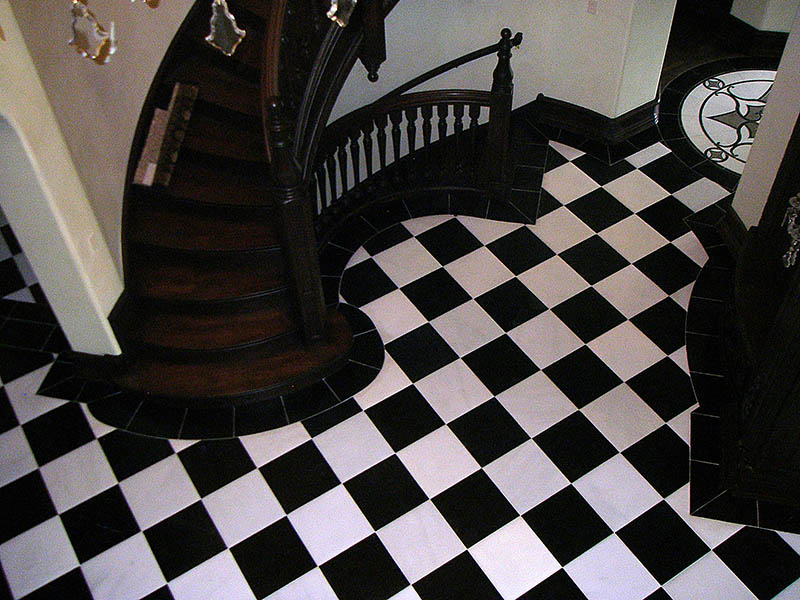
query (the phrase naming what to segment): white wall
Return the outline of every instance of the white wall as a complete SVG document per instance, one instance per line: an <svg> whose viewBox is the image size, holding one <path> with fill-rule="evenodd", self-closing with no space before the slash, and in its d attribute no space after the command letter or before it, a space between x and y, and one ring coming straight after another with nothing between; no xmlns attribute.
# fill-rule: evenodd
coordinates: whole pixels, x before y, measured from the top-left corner
<svg viewBox="0 0 800 600"><path fill-rule="evenodd" d="M499 40L499 32L504 27L523 32L525 37L522 47L514 51L512 65L515 75L515 107L533 101L539 93L584 107L612 118L655 98L675 0L597 0L597 14L588 13L586 0L505 0L501 2L486 0L450 0L443 2L424 0L402 0L387 18L387 62L381 67L380 80L375 85L367 82L365 69L358 63L347 81L332 114L334 119L377 98L415 76L456 57ZM431 81L419 89L452 88L489 89L496 58L492 56L462 67Z"/></svg>
<svg viewBox="0 0 800 600"><path fill-rule="evenodd" d="M769 195L795 123L800 115L800 22L800 10L797 11L772 90L746 163L733 202L733 208L748 228L758 223Z"/></svg>
<svg viewBox="0 0 800 600"><path fill-rule="evenodd" d="M794 17L800 5L800 0L734 0L731 10L731 14L760 31L786 32L790 30Z"/></svg>
<svg viewBox="0 0 800 600"><path fill-rule="evenodd" d="M3 0L4 4L9 2L65 139L74 163L118 270L122 271L120 244L122 201L125 177L134 132L146 94L168 45L194 0L166 0L155 11L142 2L123 0L89 3L102 25L115 21L118 41L118 50L109 63L101 66L81 57L66 43L71 37L70 3L66 0L55 2L51 0ZM26 91L22 86L12 91L24 98Z"/></svg>
<svg viewBox="0 0 800 600"><path fill-rule="evenodd" d="M0 19L6 38L6 42L0 41L0 196L0 203L14 230L73 349L94 354L119 354L119 348L106 318L122 290L122 284L70 157L68 149L11 11L7 0L0 0Z"/></svg>

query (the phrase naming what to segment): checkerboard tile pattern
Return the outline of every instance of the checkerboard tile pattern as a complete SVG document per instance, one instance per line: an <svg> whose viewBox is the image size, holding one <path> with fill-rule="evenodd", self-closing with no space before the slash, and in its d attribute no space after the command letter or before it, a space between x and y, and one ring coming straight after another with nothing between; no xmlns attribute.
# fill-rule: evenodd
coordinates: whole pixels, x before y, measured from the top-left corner
<svg viewBox="0 0 800 600"><path fill-rule="evenodd" d="M355 252L342 279L340 295L372 318L385 343L385 363L378 378L329 415L264 433L222 440L193 441L147 438L101 424L85 407L38 393L51 363L0 373L1 501L7 512L0 533L0 554L8 598L211 599L553 599L620 600L718 598L800 598L800 536L689 516L688 423L694 400L688 378L682 334L688 294L706 254L681 217L717 200L712 185L694 186L688 206L686 188L702 180L690 174L667 176L648 166L668 155L661 146L638 152L630 161L605 168L576 149L553 143L541 195L549 208L532 227L464 217L423 217L394 226L392 234Z"/></svg>

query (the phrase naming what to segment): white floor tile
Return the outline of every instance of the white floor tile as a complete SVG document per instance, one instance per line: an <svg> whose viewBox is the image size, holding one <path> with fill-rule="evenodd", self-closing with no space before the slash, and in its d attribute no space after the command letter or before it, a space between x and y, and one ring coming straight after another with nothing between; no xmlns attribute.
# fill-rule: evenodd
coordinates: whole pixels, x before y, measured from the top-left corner
<svg viewBox="0 0 800 600"><path fill-rule="evenodd" d="M687 347L683 346L677 350L669 355L672 360L688 374L689 370L688 358L686 348Z"/></svg>
<svg viewBox="0 0 800 600"><path fill-rule="evenodd" d="M594 285L595 289L628 319L651 307L667 297L666 293L634 266L630 265Z"/></svg>
<svg viewBox="0 0 800 600"><path fill-rule="evenodd" d="M78 566L78 562L60 518L54 517L30 529L0 545L0 562L14 598L20 598Z"/></svg>
<svg viewBox="0 0 800 600"><path fill-rule="evenodd" d="M345 488L340 485L312 500L289 514L289 520L318 566L336 556L346 549L370 535L373 531L366 519Z"/></svg>
<svg viewBox="0 0 800 600"><path fill-rule="evenodd" d="M595 232L567 208L563 206L539 218L535 225L531 227L532 231L557 254L593 236Z"/></svg>
<svg viewBox="0 0 800 600"><path fill-rule="evenodd" d="M536 444L533 440L529 440L484 467L485 471L518 513L523 514L569 484L569 481Z"/></svg>
<svg viewBox="0 0 800 600"><path fill-rule="evenodd" d="M612 530L617 531L660 502L662 498L656 491L621 454L617 454L576 481L573 485Z"/></svg>
<svg viewBox="0 0 800 600"><path fill-rule="evenodd" d="M600 237L609 244L628 261L632 263L640 259L668 243L666 239L637 215L630 215L599 233Z"/></svg>
<svg viewBox="0 0 800 600"><path fill-rule="evenodd" d="M581 411L614 446L618 451L622 451L662 426L663 422L659 416L625 384L621 384L584 407Z"/></svg>
<svg viewBox="0 0 800 600"><path fill-rule="evenodd" d="M17 301L22 302L32 303L36 303L36 300L28 287L26 287L4 296L5 299Z"/></svg>
<svg viewBox="0 0 800 600"><path fill-rule="evenodd" d="M606 333L591 341L588 345L595 354L609 366L624 382L664 358L665 354L644 334L628 320Z"/></svg>
<svg viewBox="0 0 800 600"><path fill-rule="evenodd" d="M260 467L311 439L311 437L305 428L299 422L273 430L245 436L239 438L256 467Z"/></svg>
<svg viewBox="0 0 800 600"><path fill-rule="evenodd" d="M457 216L457 218L482 244L486 245L497 239L504 236L520 227L520 224L493 220L467 216Z"/></svg>
<svg viewBox="0 0 800 600"><path fill-rule="evenodd" d="M549 141L549 145L556 150L565 158L570 161L575 159L585 154L585 152L564 144L559 142L553 141Z"/></svg>
<svg viewBox="0 0 800 600"><path fill-rule="evenodd" d="M353 254L348 261L346 267L347 268L351 267L371 257L370 255L362 245Z"/></svg>
<svg viewBox="0 0 800 600"><path fill-rule="evenodd" d="M634 170L602 187L633 212L637 212L669 196L668 192L639 170Z"/></svg>
<svg viewBox="0 0 800 600"><path fill-rule="evenodd" d="M115 485L117 480L98 441L94 440L52 461L41 467L40 472L44 480L57 511L62 513L86 500Z"/></svg>
<svg viewBox="0 0 800 600"><path fill-rule="evenodd" d="M482 247L448 264L444 267L454 279L474 298L513 278L513 274L487 247Z"/></svg>
<svg viewBox="0 0 800 600"><path fill-rule="evenodd" d="M441 266L416 238L411 238L375 255L373 259L397 286L401 287L437 269Z"/></svg>
<svg viewBox="0 0 800 600"><path fill-rule="evenodd" d="M372 320L384 345L428 322L425 318L401 290L397 289L361 307L362 311Z"/></svg>
<svg viewBox="0 0 800 600"><path fill-rule="evenodd" d="M418 594L414 588L409 586L397 594L388 599L390 600L421 600Z"/></svg>
<svg viewBox="0 0 800 600"><path fill-rule="evenodd" d="M800 596L800 579L798 579L773 598L773 600L797 600Z"/></svg>
<svg viewBox="0 0 800 600"><path fill-rule="evenodd" d="M80 567L95 600L137 600L160 588L167 583L143 534L141 532L85 562Z"/></svg>
<svg viewBox="0 0 800 600"><path fill-rule="evenodd" d="M139 526L144 530L194 503L200 498L179 458L174 454L120 482L120 487ZM169 490L168 495L163 492Z"/></svg>
<svg viewBox="0 0 800 600"><path fill-rule="evenodd" d="M384 363L377 377L363 390L355 395L355 399L359 406L364 410L378 403L399 391L411 385L411 381L389 354L384 351Z"/></svg>
<svg viewBox="0 0 800 600"><path fill-rule="evenodd" d="M542 371L540 371L498 395L497 399L516 420L529 436L534 437L551 426L559 422L577 410L575 406Z"/></svg>
<svg viewBox="0 0 800 600"><path fill-rule="evenodd" d="M559 256L554 256L535 267L519 275L518 279L542 302L550 309L590 286L587 282Z"/></svg>
<svg viewBox="0 0 800 600"><path fill-rule="evenodd" d="M663 143L659 142L628 156L626 160L635 167L639 168L671 152Z"/></svg>
<svg viewBox="0 0 800 600"><path fill-rule="evenodd" d="M673 193L673 196L679 200L694 212L697 212L730 195L730 192L718 184L705 177Z"/></svg>
<svg viewBox="0 0 800 600"><path fill-rule="evenodd" d="M0 434L0 488L5 485L37 469L38 466L22 429L19 426Z"/></svg>
<svg viewBox="0 0 800 600"><path fill-rule="evenodd" d="M695 600L698 595L698 590L702 590L702 600L756 600L756 598L733 572L713 552L707 554L680 573L664 585L665 590L673 600Z"/></svg>
<svg viewBox="0 0 800 600"><path fill-rule="evenodd" d="M403 225L412 235L416 236L453 218L451 215L433 215L429 216L419 217L403 221Z"/></svg>
<svg viewBox="0 0 800 600"><path fill-rule="evenodd" d="M438 511L431 501L427 501L383 527L377 532L380 539L409 582L414 583L464 551L465 547L444 518Z"/></svg>
<svg viewBox="0 0 800 600"><path fill-rule="evenodd" d="M101 422L92 415L87 404L80 404L83 414L96 438L100 438L115 430L116 428L110 425Z"/></svg>
<svg viewBox="0 0 800 600"><path fill-rule="evenodd" d="M462 357L492 340L502 335L504 331L486 312L475 300L471 300L432 320L431 324L454 351Z"/></svg>
<svg viewBox="0 0 800 600"><path fill-rule="evenodd" d="M690 430L691 414L698 406L696 403L695 405L681 413L669 421L668 424L673 431L688 445L690 442Z"/></svg>
<svg viewBox="0 0 800 600"><path fill-rule="evenodd" d="M447 426L443 426L398 452L397 455L428 497L433 497L479 469L479 465L463 445Z"/></svg>
<svg viewBox="0 0 800 600"><path fill-rule="evenodd" d="M38 282L38 278L36 276L30 263L24 253L15 255L14 258L18 269L27 287Z"/></svg>
<svg viewBox="0 0 800 600"><path fill-rule="evenodd" d="M393 454L393 450L369 418L363 411L316 436L313 441L341 482L344 482Z"/></svg>
<svg viewBox="0 0 800 600"><path fill-rule="evenodd" d="M490 399L493 395L462 360L457 360L416 382L416 386L444 422L449 422Z"/></svg>
<svg viewBox="0 0 800 600"><path fill-rule="evenodd" d="M203 503L225 543L230 547L256 533L284 516L284 511L259 471L255 470L237 479L203 498Z"/></svg>
<svg viewBox="0 0 800 600"><path fill-rule="evenodd" d="M581 347L583 343L570 328L565 325L555 314L548 310L514 329L509 332L509 336L533 361L536 366L543 369Z"/></svg>
<svg viewBox="0 0 800 600"><path fill-rule="evenodd" d="M325 577L318 567L300 577L268 596L268 600L340 600L336 595Z"/></svg>
<svg viewBox="0 0 800 600"><path fill-rule="evenodd" d="M506 600L514 600L560 569L560 565L524 520L520 517L499 529L471 547L469 551L478 564L501 595Z"/></svg>
<svg viewBox="0 0 800 600"><path fill-rule="evenodd" d="M708 259L708 255L702 245L697 238L694 233L689 232L673 241L673 244L683 252L697 264L702 267Z"/></svg>
<svg viewBox="0 0 800 600"><path fill-rule="evenodd" d="M666 501L697 535L712 549L716 547L740 530L744 525L692 516L689 513L689 500L690 484L687 483L667 497Z"/></svg>
<svg viewBox="0 0 800 600"><path fill-rule="evenodd" d="M567 163L545 173L543 177L542 188L563 204L567 204L572 201L585 195L601 186L572 163Z"/></svg>
<svg viewBox="0 0 800 600"><path fill-rule="evenodd" d="M4 389L20 424L24 424L64 404L64 400L44 396L40 396L36 393L52 365L48 365L33 371L10 382L5 382Z"/></svg>
<svg viewBox="0 0 800 600"><path fill-rule="evenodd" d="M658 583L615 534L607 538L565 566L566 572L586 596L588 600L642 600L659 587Z"/></svg>
<svg viewBox="0 0 800 600"><path fill-rule="evenodd" d="M225 551L204 562L178 577L170 582L169 587L175 600L196 600L200 598L207 600L256 600L250 587L233 557L229 551Z"/></svg>
<svg viewBox="0 0 800 600"><path fill-rule="evenodd" d="M694 283L692 283L671 294L671 298L677 302L684 310L688 310L688 307L690 300Z"/></svg>

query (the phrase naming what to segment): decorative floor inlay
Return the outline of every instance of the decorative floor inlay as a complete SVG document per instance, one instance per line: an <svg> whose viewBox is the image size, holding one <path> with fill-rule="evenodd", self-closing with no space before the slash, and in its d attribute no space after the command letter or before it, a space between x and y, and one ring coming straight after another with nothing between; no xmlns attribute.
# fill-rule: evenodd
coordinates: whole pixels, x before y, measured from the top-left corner
<svg viewBox="0 0 800 600"><path fill-rule="evenodd" d="M706 158L723 167L741 174L744 167L775 78L775 70L744 70L719 74L706 78L695 86L686 96L681 106L681 123L687 138Z"/></svg>

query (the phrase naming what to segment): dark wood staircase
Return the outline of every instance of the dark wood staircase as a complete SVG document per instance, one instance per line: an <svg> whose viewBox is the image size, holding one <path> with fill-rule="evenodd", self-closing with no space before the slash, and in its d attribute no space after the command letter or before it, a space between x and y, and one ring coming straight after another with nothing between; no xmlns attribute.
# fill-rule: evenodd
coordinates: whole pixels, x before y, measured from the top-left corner
<svg viewBox="0 0 800 600"><path fill-rule="evenodd" d="M346 361L353 340L347 321L332 307L328 309L325 334L318 340L305 340L287 266L279 219L269 188L268 161L262 124L260 84L267 1L261 0L230 0L230 8L248 34L230 59L204 43L210 15L207 1L194 7L176 38L155 81L141 119L146 123L156 107L165 109L175 83L196 85L199 91L168 186L130 184L126 195L123 224L125 291L111 318L123 351L123 360L113 380L120 386L158 402L185 407L210 408L255 401L303 387L333 372ZM131 158L136 161L144 143L142 134Z"/></svg>

